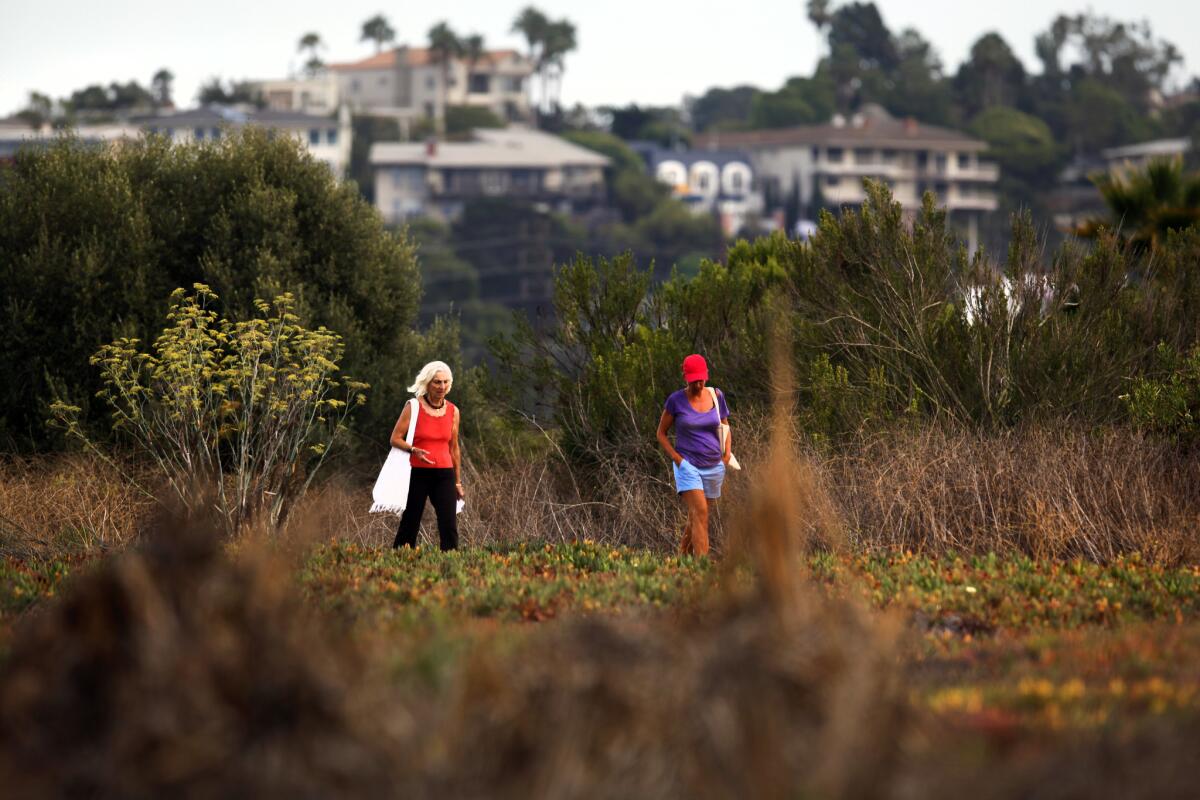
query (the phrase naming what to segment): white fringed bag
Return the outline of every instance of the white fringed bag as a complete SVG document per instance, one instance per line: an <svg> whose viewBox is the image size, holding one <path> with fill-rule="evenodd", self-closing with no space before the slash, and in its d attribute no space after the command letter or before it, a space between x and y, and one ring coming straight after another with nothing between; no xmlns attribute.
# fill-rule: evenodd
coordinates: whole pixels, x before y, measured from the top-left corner
<svg viewBox="0 0 1200 800"><path fill-rule="evenodd" d="M411 476L410 453L397 447L392 447L373 488L373 502L369 513L385 513L402 514L406 506ZM414 399L409 401L412 409L409 425L405 441L411 446L414 439L420 401Z"/></svg>

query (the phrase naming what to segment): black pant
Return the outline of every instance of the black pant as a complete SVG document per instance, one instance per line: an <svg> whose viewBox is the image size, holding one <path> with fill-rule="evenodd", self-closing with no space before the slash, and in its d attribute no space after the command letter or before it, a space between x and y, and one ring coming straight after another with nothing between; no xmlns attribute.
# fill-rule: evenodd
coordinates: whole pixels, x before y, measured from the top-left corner
<svg viewBox="0 0 1200 800"><path fill-rule="evenodd" d="M444 551L456 549L458 544L456 513L457 494L454 468L412 468L406 508L402 515L393 547L404 545L415 547L418 533L427 498L432 502L436 515L440 541L440 549Z"/></svg>

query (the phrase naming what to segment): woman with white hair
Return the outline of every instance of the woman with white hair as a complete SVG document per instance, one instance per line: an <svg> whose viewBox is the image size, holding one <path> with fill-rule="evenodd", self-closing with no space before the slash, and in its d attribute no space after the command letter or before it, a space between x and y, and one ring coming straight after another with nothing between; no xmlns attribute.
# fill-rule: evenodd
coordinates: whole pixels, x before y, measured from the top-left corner
<svg viewBox="0 0 1200 800"><path fill-rule="evenodd" d="M456 504L464 495L460 472L459 426L460 420L458 408L446 399L454 380L448 364L434 360L423 367L408 390L416 395L417 403L407 403L391 434L391 445L410 453L411 474L408 497L393 546L415 547L421 519L427 498L431 501L436 513L441 551L457 549ZM405 440L413 411L418 414L412 445Z"/></svg>

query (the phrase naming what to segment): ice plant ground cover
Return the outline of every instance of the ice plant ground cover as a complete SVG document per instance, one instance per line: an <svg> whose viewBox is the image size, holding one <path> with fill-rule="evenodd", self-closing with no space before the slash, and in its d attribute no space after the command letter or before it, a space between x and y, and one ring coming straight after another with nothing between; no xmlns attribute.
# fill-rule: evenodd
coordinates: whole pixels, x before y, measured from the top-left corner
<svg viewBox="0 0 1200 800"><path fill-rule="evenodd" d="M799 566L822 591L857 599L901 620L909 634L902 650L910 704L916 712L995 740L1026 732L1138 724L1157 717L1200 718L1200 566L1165 568L1133 557L1102 565L1081 561L1040 561L1018 556L940 557L883 551L869 554L816 554ZM331 540L315 547L297 566L295 576L306 603L350 634L379 642L398 679L440 682L472 648L511 647L536 623L553 626L555 618L585 615L619 615L633 620L656 614L685 614L717 591L722 566L705 559L666 556L632 548L613 548L590 542L474 548L446 555L431 549L391 551ZM6 651L16 623L59 593L72 576L90 569L90 560L8 560L0 563L0 653Z"/></svg>

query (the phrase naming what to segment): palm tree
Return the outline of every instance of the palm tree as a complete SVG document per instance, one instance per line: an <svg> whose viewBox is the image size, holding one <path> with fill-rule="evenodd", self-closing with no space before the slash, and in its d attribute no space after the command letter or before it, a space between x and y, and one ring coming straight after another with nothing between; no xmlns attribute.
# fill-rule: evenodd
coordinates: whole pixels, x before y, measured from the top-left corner
<svg viewBox="0 0 1200 800"><path fill-rule="evenodd" d="M380 52L384 43L390 42L395 40L396 33L382 14L378 14L363 23L360 41L371 40L375 42L376 52Z"/></svg>
<svg viewBox="0 0 1200 800"><path fill-rule="evenodd" d="M544 88L545 101L555 107L559 105L562 77L565 70L565 55L577 48L576 31L575 26L566 18L550 24L546 32L542 49L540 69L547 74L543 80L553 87L552 93Z"/></svg>
<svg viewBox="0 0 1200 800"><path fill-rule="evenodd" d="M160 107L168 106L172 105L172 84L175 76L167 68L162 68L155 73L151 81L151 88L155 104Z"/></svg>
<svg viewBox="0 0 1200 800"><path fill-rule="evenodd" d="M448 101L448 94L449 72L454 60L462 55L464 47L461 41L444 20L431 28L428 34L430 52L433 61L440 65L441 77L441 108L436 118L439 136L445 133L445 117Z"/></svg>
<svg viewBox="0 0 1200 800"><path fill-rule="evenodd" d="M1180 230L1200 224L1200 173L1185 173L1180 158L1156 158L1143 170L1132 170L1121 173L1105 173L1091 176L1110 210L1109 218L1093 218L1077 228L1076 234L1085 238L1095 238L1103 227L1113 229L1137 251L1154 250L1165 239L1169 231Z"/></svg>
<svg viewBox="0 0 1200 800"><path fill-rule="evenodd" d="M807 7L807 14L808 18L817 28L819 33L823 33L826 28L831 24L832 20L831 4L829 0L808 0Z"/></svg>
<svg viewBox="0 0 1200 800"><path fill-rule="evenodd" d="M473 34L462 39L462 56L467 66L468 82L470 79L470 75L476 66L483 58L486 54L486 50L483 36L479 34Z"/></svg>
<svg viewBox="0 0 1200 800"><path fill-rule="evenodd" d="M308 51L309 57L305 64L305 69L310 77L316 73L319 68L323 66L323 62L319 55L319 50L323 48L324 44L321 39L320 35L315 32L310 32L302 36L298 45L298 52Z"/></svg>
<svg viewBox="0 0 1200 800"><path fill-rule="evenodd" d="M523 34L529 47L528 58L541 78L541 56L545 43L547 33L551 27L551 23L548 17L536 8L528 6L519 13L512 25L511 32ZM538 105L535 100L534 104L535 114Z"/></svg>
<svg viewBox="0 0 1200 800"><path fill-rule="evenodd" d="M525 36L529 49L529 59L536 62L538 49L542 43L546 32L550 25L550 21L545 14L532 6L528 6L520 12L514 21L511 29L511 33L520 33Z"/></svg>

